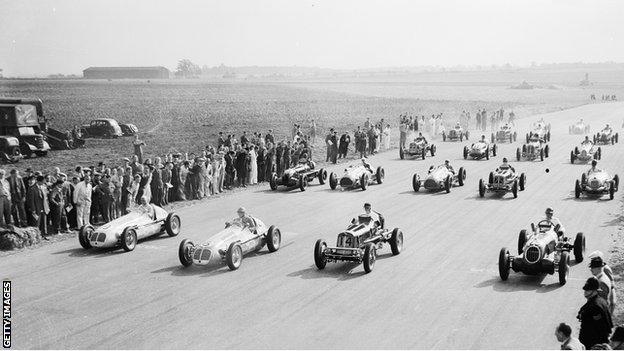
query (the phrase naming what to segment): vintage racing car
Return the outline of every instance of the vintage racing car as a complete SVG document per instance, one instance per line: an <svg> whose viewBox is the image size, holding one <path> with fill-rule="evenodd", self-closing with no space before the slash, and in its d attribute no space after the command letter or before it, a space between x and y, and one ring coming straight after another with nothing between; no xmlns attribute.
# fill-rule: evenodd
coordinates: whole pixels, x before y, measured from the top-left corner
<svg viewBox="0 0 624 351"><path fill-rule="evenodd" d="M499 260L498 262L500 278L504 281L508 280L510 268L516 272L521 272L528 275L553 274L557 271L559 278L559 282L562 286L566 283L570 264L570 251L573 252L576 263L582 263L586 245L583 233L577 233L573 244L569 240L562 232L557 233L551 222L547 220L542 220L536 226L532 223L532 234L525 230L520 231L518 242L518 256L513 256L505 246L499 251Z"/></svg>
<svg viewBox="0 0 624 351"><path fill-rule="evenodd" d="M424 160L428 152L432 157L435 155L436 149L435 145L430 143L424 138L417 138L413 140L415 141L410 142L408 148L399 148L399 153L400 159L404 159L406 157L420 157Z"/></svg>
<svg viewBox="0 0 624 351"><path fill-rule="evenodd" d="M382 184L385 177L385 170L381 166L377 167L374 173L371 166L366 166L363 164L357 164L355 165L351 165L345 169L341 178L338 178L336 174L332 172L329 177L329 184L331 189L335 190L339 184L344 189L360 188L364 191L372 183Z"/></svg>
<svg viewBox="0 0 624 351"><path fill-rule="evenodd" d="M497 148L496 144L490 144L484 141L477 141L469 146L464 146L463 155L464 159L470 157L477 160L485 158L485 159L489 160L490 156L496 156L497 152Z"/></svg>
<svg viewBox="0 0 624 351"><path fill-rule="evenodd" d="M513 130L513 129L510 125L506 124L502 126L501 126L500 130L497 131L496 134L492 133L491 137L491 141L492 143L499 142L507 142L507 141L511 143L515 142L517 139L517 132Z"/></svg>
<svg viewBox="0 0 624 351"><path fill-rule="evenodd" d="M316 169L313 161L306 161L296 164L295 166L285 170L282 176L280 177L274 172L273 172L269 181L271 190L277 190L278 186L285 186L289 188L298 187L301 191L305 191L305 189L310 182L317 178L322 186L324 184L327 178L327 171L323 169Z"/></svg>
<svg viewBox="0 0 624 351"><path fill-rule="evenodd" d="M516 153L516 158L518 162L524 159L531 161L538 159L539 158L542 162L545 157L549 157L549 147L542 138L538 137L536 134L532 134L529 139L527 143L522 146L522 148L517 148Z"/></svg>
<svg viewBox="0 0 624 351"><path fill-rule="evenodd" d="M418 192L421 186L430 191L438 191L443 189L448 193L449 193L453 185L463 186L466 178L466 170L461 166L457 172L457 173L452 172L444 165L440 165L436 167L431 166L427 175L423 181L418 174L413 174L412 183L414 191Z"/></svg>
<svg viewBox="0 0 624 351"><path fill-rule="evenodd" d="M584 142L571 151L570 156L570 160L573 165L576 159L581 162L588 162L592 160L601 160L601 147L596 147L593 143L589 142Z"/></svg>
<svg viewBox="0 0 624 351"><path fill-rule="evenodd" d="M585 124L582 120L580 120L569 127L569 134L588 134L590 131L590 126L589 124Z"/></svg>
<svg viewBox="0 0 624 351"><path fill-rule="evenodd" d="M255 224L255 228L246 227L239 218L227 223L225 228L202 244L197 245L188 239L184 239L180 244L178 254L181 264L186 267L190 266L194 264L203 266L207 265L217 257L222 261L224 261L231 270L235 270L239 268L243 260L243 256L249 253L259 251L266 245L270 252L275 252L280 248L281 242L281 233L279 229L273 225L269 227L257 218L251 217Z"/></svg>
<svg viewBox="0 0 624 351"><path fill-rule="evenodd" d="M469 136L469 132L468 131L464 131L462 127L460 125L456 125L454 128L449 130L448 133L445 131L442 132L442 135L443 141L458 141L468 140Z"/></svg>
<svg viewBox="0 0 624 351"><path fill-rule="evenodd" d="M614 194L618 191L619 185L619 176L616 174L613 178L604 170L591 171L582 173L581 179L575 181L575 197L579 199L582 192L588 195L601 196L607 192L609 195L610 199L614 199Z"/></svg>
<svg viewBox="0 0 624 351"><path fill-rule="evenodd" d="M596 134L593 139L594 144L604 144L602 145L613 144L618 143L619 137L618 133L614 133L613 129L609 127L605 127L605 128Z"/></svg>
<svg viewBox="0 0 624 351"><path fill-rule="evenodd" d="M530 139L533 135L537 135L538 138L543 140L547 142L550 142L551 138L550 128L550 124L545 124L541 123L537 122L539 123L534 124L533 130L530 132L526 134L526 141L528 144Z"/></svg>
<svg viewBox="0 0 624 351"><path fill-rule="evenodd" d="M337 236L337 242L335 247L329 247L323 239L319 239L315 244L314 251L314 259L316 267L320 270L324 269L328 262L335 262L342 261L363 263L365 272L369 273L373 270L377 257L377 250L382 249L384 244L388 243L391 249L392 255L398 255L402 250L404 242L403 233L399 228L395 228L391 231L384 227L383 219L375 220L369 215L364 214L359 216L357 220L353 219L349 226Z"/></svg>
<svg viewBox="0 0 624 351"><path fill-rule="evenodd" d="M169 236L175 236L179 234L181 223L179 216L172 212L170 213L158 206L150 204L152 210L151 213L144 212L138 208L125 215L111 221L99 227L95 228L91 225L86 225L81 228L78 236L79 242L84 249L89 249L93 247L106 248L120 246L126 251L132 251L136 247L138 240L153 236L159 235L166 231Z"/></svg>
<svg viewBox="0 0 624 351"><path fill-rule="evenodd" d="M499 167L494 172L490 172L488 179L488 183L485 183L483 179L479 179L479 196L484 197L487 192L491 192L504 194L511 191L515 199L518 195L518 191L524 191L526 184L526 177L524 173L519 174L510 167Z"/></svg>

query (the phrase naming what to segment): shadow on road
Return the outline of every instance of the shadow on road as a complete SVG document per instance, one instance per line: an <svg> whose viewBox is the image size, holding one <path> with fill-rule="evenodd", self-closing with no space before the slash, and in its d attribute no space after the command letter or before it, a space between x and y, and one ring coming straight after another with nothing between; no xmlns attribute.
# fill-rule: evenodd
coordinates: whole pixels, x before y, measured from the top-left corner
<svg viewBox="0 0 624 351"><path fill-rule="evenodd" d="M74 248L55 252L51 253L57 255L62 254L66 254L70 257L106 257L109 255L115 255L125 253L121 247L101 248L97 248L85 249L81 247Z"/></svg>
<svg viewBox="0 0 624 351"><path fill-rule="evenodd" d="M510 274L508 281L503 281L498 277L494 277L475 285L476 288L492 287L494 291L503 292L526 291L534 291L537 293L545 293L553 291L561 287L557 280L549 284L543 284L542 282L548 277L557 279L556 275L551 276L547 275L518 275Z"/></svg>
<svg viewBox="0 0 624 351"><path fill-rule="evenodd" d="M349 262L332 262L327 264L323 270L319 270L315 265L309 267L298 271L293 272L287 275L289 277L298 277L304 279L337 278L337 280L342 281L349 280L363 276L367 274L364 270L361 263ZM378 261L383 260L392 256L391 252L376 256Z"/></svg>

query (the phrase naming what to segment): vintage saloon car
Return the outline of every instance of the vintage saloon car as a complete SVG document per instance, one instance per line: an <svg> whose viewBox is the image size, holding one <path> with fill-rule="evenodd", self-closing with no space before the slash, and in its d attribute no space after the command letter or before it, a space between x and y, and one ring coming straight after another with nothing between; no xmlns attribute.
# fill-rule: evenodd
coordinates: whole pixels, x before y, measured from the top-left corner
<svg viewBox="0 0 624 351"><path fill-rule="evenodd" d="M500 130L497 131L496 134L492 133L491 137L491 141L492 143L499 142L508 142L512 143L516 141L517 139L517 132L513 130L512 126L506 124L502 126L501 126Z"/></svg>
<svg viewBox="0 0 624 351"><path fill-rule="evenodd" d="M391 249L392 255L398 255L402 251L404 240L402 231L398 228L395 228L391 231L385 228L383 218L375 219L370 215L363 214L352 220L351 224L342 232L337 237L337 242L335 247L329 247L326 242L322 239L317 240L314 250L314 259L316 267L320 270L324 269L328 262L336 262L343 261L361 263L363 262L365 272L369 273L373 270L377 256L377 250L382 249L384 244L388 243Z"/></svg>
<svg viewBox="0 0 624 351"><path fill-rule="evenodd" d="M442 135L443 141L458 141L468 140L469 138L469 133L468 131L464 131L460 125L456 125L453 129L450 129L448 133L445 131L442 132Z"/></svg>
<svg viewBox="0 0 624 351"><path fill-rule="evenodd" d="M593 139L594 144L601 144L605 145L618 143L619 137L618 133L614 133L613 129L607 125L606 127L595 135Z"/></svg>
<svg viewBox="0 0 624 351"><path fill-rule="evenodd" d="M508 280L510 268L515 272L520 272L530 275L553 274L558 273L559 278L559 282L562 286L566 283L569 270L570 260L569 256L571 251L573 251L576 263L582 262L585 251L585 238L583 233L577 233L574 243L570 243L568 238L561 232L558 233L550 221L542 220L536 226L532 223L532 233L527 232L527 230L521 230L519 235L518 244L518 256L513 256L505 246L499 251L499 260L498 262L500 278L504 281Z"/></svg>
<svg viewBox="0 0 624 351"><path fill-rule="evenodd" d="M150 204L151 211L145 212L138 208L125 215L118 218L99 227L95 228L91 225L86 225L81 228L78 236L79 242L84 249L89 249L93 247L103 248L120 246L126 251L132 251L136 247L138 240L158 235L166 231L169 236L175 236L179 234L181 222L179 216L172 212L170 213L158 206Z"/></svg>
<svg viewBox="0 0 624 351"><path fill-rule="evenodd" d="M585 124L582 120L580 120L569 127L569 134L588 134L590 131L590 126L589 124Z"/></svg>
<svg viewBox="0 0 624 351"><path fill-rule="evenodd" d="M582 174L581 180L575 180L575 197L578 199L583 192L587 195L601 196L604 194L608 193L611 200L614 199L614 194L618 191L619 183L619 176L616 174L613 178L604 170L598 170L593 171L590 169L589 171Z"/></svg>
<svg viewBox="0 0 624 351"><path fill-rule="evenodd" d="M576 160L582 162L588 162L592 160L601 160L601 151L602 151L600 147L597 147L590 141L586 142L583 142L573 150L571 151L570 156L570 160L573 165Z"/></svg>
<svg viewBox="0 0 624 351"><path fill-rule="evenodd" d="M456 174L452 172L444 165L440 165L436 167L431 166L427 175L423 181L418 174L413 174L412 182L413 188L415 192L418 192L422 185L426 190L435 191L444 190L449 193L453 185L463 186L466 178L466 170L462 167L460 167Z"/></svg>
<svg viewBox="0 0 624 351"><path fill-rule="evenodd" d="M119 125L121 129L123 137L124 136L133 136L137 134L138 133L138 129L135 124L126 123L124 124L119 124Z"/></svg>
<svg viewBox="0 0 624 351"><path fill-rule="evenodd" d="M181 263L185 268L193 264L204 266L215 260L215 256L222 262L226 263L230 270L235 270L239 268L243 260L243 256L249 253L259 251L266 245L270 252L275 252L280 248L281 242L281 232L275 225L268 226L256 217L251 217L255 224L255 228L246 227L239 217L227 223L225 228L202 244L197 245L188 239L184 239L180 244L178 254Z"/></svg>
<svg viewBox="0 0 624 351"><path fill-rule="evenodd" d="M515 170L510 167L499 167L494 172L490 172L487 184L483 179L479 179L479 196L484 197L487 192L491 192L503 194L511 191L515 199L518 195L518 191L524 191L526 184L526 177L524 173L518 174Z"/></svg>
<svg viewBox="0 0 624 351"><path fill-rule="evenodd" d="M434 144L430 144L424 137L419 137L410 143L408 148L399 147L399 153L400 159L404 159L406 157L420 157L424 160L428 152L433 157L435 154L436 148Z"/></svg>
<svg viewBox="0 0 624 351"><path fill-rule="evenodd" d="M271 176L269 182L271 190L277 190L278 186L285 186L289 188L298 187L301 191L305 191L305 189L312 180L318 178L320 185L325 184L327 177L327 171L323 169L316 169L314 161L300 160L300 162L295 166L285 170L282 176L280 177L274 172Z"/></svg>
<svg viewBox="0 0 624 351"><path fill-rule="evenodd" d="M490 144L485 141L478 141L474 143L469 147L464 145L463 154L464 159L470 157L473 159L479 160L484 158L489 160L490 156L496 156L497 152L497 148L496 144Z"/></svg>
<svg viewBox="0 0 624 351"><path fill-rule="evenodd" d="M345 169L341 178L338 178L336 174L332 172L329 177L329 184L331 189L335 190L339 184L342 189L347 189L360 188L364 191L372 183L382 184L385 177L385 170L379 165L374 173L371 165L357 164L355 165L351 165Z"/></svg>
<svg viewBox="0 0 624 351"><path fill-rule="evenodd" d="M103 138L117 138L123 136L122 130L118 123L115 119L107 118L102 118L93 120L87 125L83 125L81 128L82 137Z"/></svg>
<svg viewBox="0 0 624 351"><path fill-rule="evenodd" d="M542 138L538 137L536 134L532 134L529 139L527 143L522 146L522 148L517 148L516 153L516 157L517 161L526 160L532 161L539 158L542 162L545 157L549 157L549 147Z"/></svg>
<svg viewBox="0 0 624 351"><path fill-rule="evenodd" d="M23 156L20 151L20 144L18 139L14 137L10 136L0 136L0 162L9 163L15 163L24 157Z"/></svg>

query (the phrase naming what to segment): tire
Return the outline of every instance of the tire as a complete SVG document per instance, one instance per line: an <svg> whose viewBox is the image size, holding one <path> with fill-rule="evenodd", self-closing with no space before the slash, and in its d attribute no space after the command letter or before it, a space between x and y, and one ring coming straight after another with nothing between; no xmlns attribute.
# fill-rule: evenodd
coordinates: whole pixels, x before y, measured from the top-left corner
<svg viewBox="0 0 624 351"><path fill-rule="evenodd" d="M174 237L178 235L180 231L181 223L180 217L176 214L174 213L169 213L166 218L165 223L165 229L168 235L172 237Z"/></svg>
<svg viewBox="0 0 624 351"><path fill-rule="evenodd" d="M574 250L573 248L574 258L576 263L581 263L584 259L584 255L586 248L586 241L583 233L579 232L576 236L574 243Z"/></svg>
<svg viewBox="0 0 624 351"><path fill-rule="evenodd" d="M540 160L543 161L544 161L544 155L545 157L544 153L544 149L540 149Z"/></svg>
<svg viewBox="0 0 624 351"><path fill-rule="evenodd" d="M523 252L524 245L526 244L527 240L527 231L524 229L520 231L518 241L518 255L521 255Z"/></svg>
<svg viewBox="0 0 624 351"><path fill-rule="evenodd" d="M277 190L278 187L277 182L277 175L276 173L272 173L269 181L270 187L270 189L274 191Z"/></svg>
<svg viewBox="0 0 624 351"><path fill-rule="evenodd" d="M619 133L616 133L615 136L615 143L619 143Z"/></svg>
<svg viewBox="0 0 624 351"><path fill-rule="evenodd" d="M270 252L274 252L278 250L279 250L281 243L281 232L278 228L273 225L271 225L268 230L266 236L267 247L269 251Z"/></svg>
<svg viewBox="0 0 624 351"><path fill-rule="evenodd" d="M544 149L544 155L547 159L549 156L549 145L546 145Z"/></svg>
<svg viewBox="0 0 624 351"><path fill-rule="evenodd" d="M609 197L612 201L614 199L615 189L615 185L612 181L610 184L609 191Z"/></svg>
<svg viewBox="0 0 624 351"><path fill-rule="evenodd" d="M570 156L570 161L572 165L573 163L574 165L575 157L574 151L571 151Z"/></svg>
<svg viewBox="0 0 624 351"><path fill-rule="evenodd" d="M615 183L615 191L617 192L619 189L619 176L616 174L613 179Z"/></svg>
<svg viewBox="0 0 624 351"><path fill-rule="evenodd" d="M435 156L436 148L436 147L433 143L430 147L430 153L433 158Z"/></svg>
<svg viewBox="0 0 624 351"><path fill-rule="evenodd" d="M581 187L579 180L577 179L575 182L575 198L580 198L581 190L582 190Z"/></svg>
<svg viewBox="0 0 624 351"><path fill-rule="evenodd" d="M125 228L121 235L121 245L123 249L127 252L132 251L136 247L137 241L137 236L136 232L133 228L129 227Z"/></svg>
<svg viewBox="0 0 624 351"><path fill-rule="evenodd" d="M549 131L546 136L547 136L547 141L550 142L551 140L551 135L550 131Z"/></svg>
<svg viewBox="0 0 624 351"><path fill-rule="evenodd" d="M479 183L479 195L482 199L484 197L485 193L485 186L482 178L481 180L480 178Z"/></svg>
<svg viewBox="0 0 624 351"><path fill-rule="evenodd" d="M298 182L298 186L301 191L303 192L307 186L307 179L306 177L302 175Z"/></svg>
<svg viewBox="0 0 624 351"><path fill-rule="evenodd" d="M499 270L499 275L501 279L501 280L505 281L508 279L509 275L510 264L509 261L509 251L504 247L500 249L499 256L498 264Z"/></svg>
<svg viewBox="0 0 624 351"><path fill-rule="evenodd" d="M392 232L392 234L389 241L391 249L392 254L396 256L400 254L402 250L404 241L404 239L402 231L398 228L394 228Z"/></svg>
<svg viewBox="0 0 624 351"><path fill-rule="evenodd" d="M527 153L527 145L525 144L526 145L522 145L522 153L525 154Z"/></svg>
<svg viewBox="0 0 624 351"><path fill-rule="evenodd" d="M380 166L378 166L376 170L375 176L377 184L382 184L384 180L385 176L385 170Z"/></svg>
<svg viewBox="0 0 624 351"><path fill-rule="evenodd" d="M420 181L417 174L414 174L412 179L412 183L414 191L417 192L419 191L420 187Z"/></svg>
<svg viewBox="0 0 624 351"><path fill-rule="evenodd" d="M362 175L360 179L360 186L363 191L365 191L368 185L368 174L366 173L362 174Z"/></svg>
<svg viewBox="0 0 624 351"><path fill-rule="evenodd" d="M516 157L517 161L520 161L521 159L521 152L519 146L516 151Z"/></svg>
<svg viewBox="0 0 624 351"><path fill-rule="evenodd" d="M399 147L399 155L401 160L405 159L404 158L404 152L402 147Z"/></svg>
<svg viewBox="0 0 624 351"><path fill-rule="evenodd" d="M463 143L464 136L463 132L462 134L461 132L459 138L461 143L462 141Z"/></svg>
<svg viewBox="0 0 624 351"><path fill-rule="evenodd" d="M423 148L421 154L422 154L421 156L422 160L424 160L426 156L426 149Z"/></svg>
<svg viewBox="0 0 624 351"><path fill-rule="evenodd" d="M510 141L509 139L510 143L513 143L513 136L511 133L509 137Z"/></svg>
<svg viewBox="0 0 624 351"><path fill-rule="evenodd" d="M459 186L463 186L466 176L466 170L462 167L461 166L458 172L457 179L458 177L458 182Z"/></svg>
<svg viewBox="0 0 624 351"><path fill-rule="evenodd" d="M181 263L184 267L188 267L192 265L193 262L192 257L191 258L188 254L189 249L194 246L193 242L188 239L183 239L179 246L179 254L178 252L179 259Z"/></svg>
<svg viewBox="0 0 624 351"><path fill-rule="evenodd" d="M370 243L365 246L364 253L363 261L364 269L366 273L370 273L374 268L377 256L376 251L374 244Z"/></svg>
<svg viewBox="0 0 624 351"><path fill-rule="evenodd" d="M565 285L567 281L567 278L569 270L569 253L566 251L562 251L558 267L559 281L560 285Z"/></svg>
<svg viewBox="0 0 624 351"><path fill-rule="evenodd" d="M325 184L327 177L327 171L323 169L320 169L318 175L318 179L320 184L323 185Z"/></svg>
<svg viewBox="0 0 624 351"><path fill-rule="evenodd" d="M468 156L468 147L466 146L464 146L463 153L463 158L466 160Z"/></svg>
<svg viewBox="0 0 624 351"><path fill-rule="evenodd" d="M314 251L314 259L316 267L320 270L324 269L327 263L324 257L324 251L327 246L326 242L321 239L320 239L316 241Z"/></svg>
<svg viewBox="0 0 624 351"><path fill-rule="evenodd" d="M515 180L512 186L512 193L515 199L516 198L518 197L518 182L519 181Z"/></svg>
<svg viewBox="0 0 624 351"><path fill-rule="evenodd" d="M614 138L612 135L611 140L611 144L613 145L615 143Z"/></svg>
<svg viewBox="0 0 624 351"><path fill-rule="evenodd" d="M490 150L489 145L486 149L485 154L486 152L486 160L489 160L490 158Z"/></svg>
<svg viewBox="0 0 624 351"><path fill-rule="evenodd" d="M493 172L490 172L488 178L488 184L490 185L494 183L494 176Z"/></svg>
<svg viewBox="0 0 624 351"><path fill-rule="evenodd" d="M492 156L496 157L497 153L497 146L495 143L492 148Z"/></svg>
<svg viewBox="0 0 624 351"><path fill-rule="evenodd" d="M446 193L450 193L451 187L452 179L450 175L449 174L445 180L444 187Z"/></svg>
<svg viewBox="0 0 624 351"><path fill-rule="evenodd" d="M525 173L521 173L519 181L519 189L520 191L524 191L526 186L526 178Z"/></svg>
<svg viewBox="0 0 624 351"><path fill-rule="evenodd" d="M242 263L243 258L243 254L241 245L236 242L230 244L226 253L226 263L230 270L237 270Z"/></svg>
<svg viewBox="0 0 624 351"><path fill-rule="evenodd" d="M602 152L601 151L601 147L598 147L597 154L598 152L598 160L601 160L601 156Z"/></svg>
<svg viewBox="0 0 624 351"><path fill-rule="evenodd" d="M331 172L329 178L329 184L331 189L334 190L335 190L338 184L338 181L336 176L335 173Z"/></svg>
<svg viewBox="0 0 624 351"><path fill-rule="evenodd" d="M78 237L79 238L79 242L84 249L88 249L92 248L92 246L89 241L89 237L90 235L94 230L93 226L91 225L85 225L80 229Z"/></svg>

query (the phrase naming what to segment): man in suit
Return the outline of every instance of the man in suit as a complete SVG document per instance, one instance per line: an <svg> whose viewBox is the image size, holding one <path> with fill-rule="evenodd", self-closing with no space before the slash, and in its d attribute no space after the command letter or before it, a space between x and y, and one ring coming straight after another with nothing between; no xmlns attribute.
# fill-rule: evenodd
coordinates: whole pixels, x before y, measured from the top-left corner
<svg viewBox="0 0 624 351"><path fill-rule="evenodd" d="M555 331L555 335L558 341L562 343L561 346L561 350L585 350L585 348L578 339L572 336L572 330L570 326L564 323L560 323L557 327Z"/></svg>
<svg viewBox="0 0 624 351"><path fill-rule="evenodd" d="M351 138L348 131L347 130L340 138L339 147L338 158L346 158L349 144L351 140Z"/></svg>
<svg viewBox="0 0 624 351"><path fill-rule="evenodd" d="M52 221L52 229L55 234L62 232L61 222L62 218L62 214L64 207L64 199L61 191L63 183L63 181L59 179L52 186L49 197L50 209L50 213Z"/></svg>
<svg viewBox="0 0 624 351"><path fill-rule="evenodd" d="M4 169L0 169L0 227L6 227L12 224L11 215L11 191L9 182L5 178L6 172Z"/></svg>
<svg viewBox="0 0 624 351"><path fill-rule="evenodd" d="M27 194L27 198L28 206L31 212L32 217L36 221L42 236L47 236L47 217L50 211L48 199L47 189L44 183L45 179L44 175L38 175L36 179L36 183L29 188Z"/></svg>
<svg viewBox="0 0 624 351"><path fill-rule="evenodd" d="M19 171L13 168L10 172L10 176L8 180L10 186L11 200L11 207L13 218L14 224L23 227L27 226L27 220L25 208L26 196L26 188L23 179L19 175Z"/></svg>
<svg viewBox="0 0 624 351"><path fill-rule="evenodd" d="M331 146L330 147L330 156L331 162L335 164L337 163L338 149L338 141L337 132L333 131L332 135L330 137Z"/></svg>
<svg viewBox="0 0 624 351"><path fill-rule="evenodd" d="M582 306L578 313L577 318L581 323L579 338L580 342L588 349L597 344L608 343L611 330L613 326L611 314L607 301L599 296L600 284L598 280L594 277L589 277L583 287L584 295L587 300L586 304Z"/></svg>

